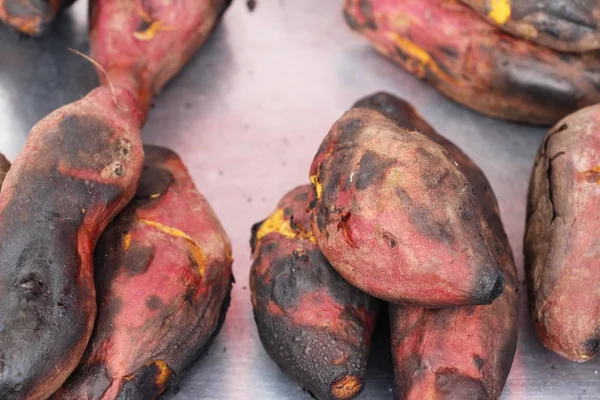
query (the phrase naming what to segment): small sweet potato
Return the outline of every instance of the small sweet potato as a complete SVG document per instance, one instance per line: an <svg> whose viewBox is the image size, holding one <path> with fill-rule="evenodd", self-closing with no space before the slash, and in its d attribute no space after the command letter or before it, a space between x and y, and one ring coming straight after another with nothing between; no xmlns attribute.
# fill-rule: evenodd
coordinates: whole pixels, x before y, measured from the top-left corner
<svg viewBox="0 0 600 400"><path fill-rule="evenodd" d="M109 222L129 201L135 192L143 164L143 153L139 129L141 116L131 95L125 89L112 92L106 88L98 88L81 100L63 107L52 113L34 126L23 148L5 178L0 195L0 313L0 398L5 400L22 399L45 399L58 389L77 365L91 334L96 314L96 301L93 277L93 251L97 238Z"/></svg>
<svg viewBox="0 0 600 400"><path fill-rule="evenodd" d="M405 129L379 112L365 108L353 108L337 121L321 145L311 165L310 179L313 184L312 228L320 249L338 272L352 284L375 297L394 303L400 302L432 307L443 306L489 304L502 293L504 286L503 274L484 239L480 215L473 187L446 150L420 133Z"/></svg>
<svg viewBox="0 0 600 400"><path fill-rule="evenodd" d="M20 32L30 36L38 37L45 34L59 11L63 8L70 6L75 0L0 0L0 20Z"/></svg>
<svg viewBox="0 0 600 400"><path fill-rule="evenodd" d="M454 101L487 115L510 120L538 124L551 124L580 108L600 102L600 53L578 54L563 54L505 34L501 30L482 20L478 14L467 6L452 0L346 0L345 7L346 18L351 27L368 38L379 51L419 78L423 79Z"/></svg>
<svg viewBox="0 0 600 400"><path fill-rule="evenodd" d="M600 106L593 106L576 112L556 124L545 137L538 152L530 182L525 240L525 266L530 297L531 312L539 337L545 346L564 357L577 362L587 361L597 356L600 350L600 294L597 281L600 271L600 238L597 233L600 228L600 220L597 215L597 208L600 201Z"/></svg>
<svg viewBox="0 0 600 400"><path fill-rule="evenodd" d="M559 51L572 52L582 52L600 49L600 3L596 0L459 0L473 8L489 21L506 31L519 37Z"/></svg>
<svg viewBox="0 0 600 400"><path fill-rule="evenodd" d="M155 399L176 383L190 364L203 355L223 323L228 306L232 280L230 242L208 202L198 193L184 165L176 154L164 148L145 146L146 159L139 187L134 199L101 236L95 254L95 274L98 302L98 316L92 337L81 363L65 384L51 399L89 399L100 400Z"/></svg>
<svg viewBox="0 0 600 400"><path fill-rule="evenodd" d="M91 55L109 74L99 73L100 80L104 83L109 79L115 84L131 91L141 104L145 115L152 102L152 98L187 62L204 43L231 2L231 0L91 0L90 35Z"/></svg>
<svg viewBox="0 0 600 400"><path fill-rule="evenodd" d="M361 100L354 106L371 108L384 114L401 126L418 130L447 150L472 185L480 212L484 235L494 256L499 262L505 274L505 292L490 305L484 306L436 309L429 309L399 305L389 305L393 357L395 373L395 395L397 400L464 399L474 400L499 399L511 366L516 347L518 331L518 302L516 269L511 249L500 218L497 202L484 173L455 145L435 132L409 104L389 94L379 93Z"/></svg>
<svg viewBox="0 0 600 400"><path fill-rule="evenodd" d="M340 400L351 399L361 392L365 384L367 360L379 304L377 300L361 292L349 284L332 268L316 245L311 232L307 198L311 189L309 184L296 188L285 195L269 218L253 227L252 244L254 260L250 276L251 293L255 319L261 340L268 354L272 357L282 370L320 400Z"/></svg>

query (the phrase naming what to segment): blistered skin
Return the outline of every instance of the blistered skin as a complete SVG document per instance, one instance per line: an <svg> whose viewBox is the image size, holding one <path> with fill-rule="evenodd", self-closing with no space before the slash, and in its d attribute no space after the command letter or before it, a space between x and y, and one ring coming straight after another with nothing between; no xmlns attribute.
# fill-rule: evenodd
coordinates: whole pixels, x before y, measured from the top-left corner
<svg viewBox="0 0 600 400"><path fill-rule="evenodd" d="M108 76L99 70L99 77L104 84L110 79L115 84L131 91L139 101L146 113L152 102L152 98L189 60L204 43L219 21L222 15L230 4L232 0L91 0L90 37L91 56L108 72Z"/></svg>
<svg viewBox="0 0 600 400"><path fill-rule="evenodd" d="M164 148L147 146L145 163L139 187L134 199L101 236L95 254L95 273L98 297L98 316L92 338L81 363L67 382L51 399L126 400L149 400L157 398L178 381L189 366L204 354L212 340L219 332L227 311L232 283L232 263L230 242L214 212L204 197L196 189L184 165L176 154Z"/></svg>
<svg viewBox="0 0 600 400"><path fill-rule="evenodd" d="M0 0L0 20L9 25L20 32L30 36L41 36L46 33L57 14L60 10L72 4L76 0Z"/></svg>
<svg viewBox="0 0 600 400"><path fill-rule="evenodd" d="M119 89L113 94L104 87L93 91L81 100L58 109L36 124L30 133L24 147L7 174L0 195L0 315L0 399L45 399L60 386L76 366L89 340L96 314L96 306L93 276L93 251L97 238L109 222L129 201L135 193L143 163L143 151L139 133L140 114L131 95Z"/></svg>
<svg viewBox="0 0 600 400"><path fill-rule="evenodd" d="M545 137L538 152L530 181L525 242L525 266L530 297L531 312L539 337L544 345L555 352L573 361L582 362L590 360L597 356L600 349L600 293L596 280L600 272L600 239L597 234L600 224L597 209L600 199L600 107L594 106L579 111L567 117L555 125Z"/></svg>
<svg viewBox="0 0 600 400"><path fill-rule="evenodd" d="M484 239L476 200L472 186L443 148L423 135L403 128L377 111L364 108L355 108L345 113L334 125L322 143L312 163L310 177L314 187L312 217L312 229L321 250L337 271L352 284L375 297L394 303L402 302L425 306L443 306L489 304L502 293L504 285L503 274Z"/></svg>
<svg viewBox="0 0 600 400"><path fill-rule="evenodd" d="M436 310L398 305L389 305L390 312L392 347L395 372L395 399L425 400L446 399L467 399L471 400L498 399L502 391L512 363L516 347L518 332L518 302L516 269L511 249L501 221L497 201L483 172L455 145L435 132L409 104L387 93L379 93L360 100L355 106L374 109L384 114L401 126L419 131L445 148L456 162L473 187L482 218L483 233L495 258L499 261L505 277L505 291L489 306L449 308Z"/></svg>
<svg viewBox="0 0 600 400"><path fill-rule="evenodd" d="M424 80L458 103L490 116L534 124L551 124L580 108L600 102L600 53L579 54L563 54L511 36L483 20L476 12L465 5L452 0L345 0L345 15L350 26L370 40L376 49L414 75Z"/></svg>
<svg viewBox="0 0 600 400"><path fill-rule="evenodd" d="M572 52L582 52L600 49L600 3L596 0L460 0L464 3L469 5L490 22L510 33L519 37L559 51Z"/></svg>
<svg viewBox="0 0 600 400"><path fill-rule="evenodd" d="M296 188L285 195L269 218L253 227L252 247L254 260L250 276L251 293L255 319L261 340L267 352L283 371L320 400L342 400L354 398L363 390L366 376L366 365L379 304L377 300L361 292L349 284L332 268L316 245L310 227L310 218L308 210L308 195L311 189L309 184Z"/></svg>

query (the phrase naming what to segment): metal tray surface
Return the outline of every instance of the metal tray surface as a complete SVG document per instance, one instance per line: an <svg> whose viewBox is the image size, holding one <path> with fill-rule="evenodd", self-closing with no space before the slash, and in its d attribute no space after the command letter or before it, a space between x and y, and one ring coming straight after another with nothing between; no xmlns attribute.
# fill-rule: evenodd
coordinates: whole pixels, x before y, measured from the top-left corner
<svg viewBox="0 0 600 400"><path fill-rule="evenodd" d="M226 323L206 358L192 368L174 399L229 399L233 400L310 399L309 395L283 374L262 349L253 320L248 283L250 263L249 240L251 224L266 217L284 193L297 185L307 182L309 165L321 140L335 120L358 98L383 89L409 100L439 132L452 140L479 164L489 178L499 200L505 226L520 270L520 280L524 290L522 244L528 179L534 156L545 129L503 122L476 114L450 101L377 54L364 39L348 29L341 14L342 0L260 0L252 13L244 0L236 0L207 44L177 78L167 86L158 99L143 132L145 142L171 147L183 157L196 183L215 208L232 240L236 283ZM81 0L59 18L50 38L42 40L25 39L4 27L0 27L0 151L14 160L33 124L53 110L86 94L98 83L90 63L68 51L68 47L87 52L87 1ZM521 289L520 338L516 357L502 399L600 399L600 361L583 364L571 363L542 348L536 337L526 309L526 291ZM392 399L392 371L385 331L377 333L367 385L360 399Z"/></svg>

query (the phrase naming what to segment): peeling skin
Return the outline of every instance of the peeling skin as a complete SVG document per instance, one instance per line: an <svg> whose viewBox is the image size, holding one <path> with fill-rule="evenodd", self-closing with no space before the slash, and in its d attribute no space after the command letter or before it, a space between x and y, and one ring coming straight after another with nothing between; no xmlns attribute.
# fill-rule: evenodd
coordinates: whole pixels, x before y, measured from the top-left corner
<svg viewBox="0 0 600 400"><path fill-rule="evenodd" d="M322 194L311 199L312 230L320 249L338 272L353 285L377 298L396 303L401 302L433 307L464 305L489 304L502 293L504 283L503 274L483 237L483 231L472 186L444 149L423 135L403 128L380 113L366 108L354 108L339 119L324 140L313 161L310 174L319 178Z"/></svg>
<svg viewBox="0 0 600 400"><path fill-rule="evenodd" d="M366 376L366 366L375 322L379 307L379 302L350 285L337 274L307 234L311 223L308 208L308 199L311 185L299 186L286 194L270 217L254 226L251 242L253 263L250 275L251 296L258 332L266 351L282 370L317 398L321 400L341 400L354 398L363 390ZM287 229L271 229L282 225L282 220Z"/></svg>
<svg viewBox="0 0 600 400"><path fill-rule="evenodd" d="M600 102L600 53L572 54L560 53L508 35L484 20L473 10L457 1L447 0L345 0L345 17L351 28L365 36L378 51L414 75L422 79L456 102L489 116L534 124L552 124L580 108ZM493 15L499 19L506 18L508 0L491 0L496 4ZM515 17L517 9L511 7L511 18Z"/></svg>
<svg viewBox="0 0 600 400"><path fill-rule="evenodd" d="M31 36L38 37L42 36L47 33L54 19L60 10L71 5L76 0L0 0L0 21L10 26L21 33Z"/></svg>
<svg viewBox="0 0 600 400"><path fill-rule="evenodd" d="M76 366L90 337L96 313L92 257L97 238L109 222L129 201L134 193L142 167L143 155L139 129L140 119L134 101L126 91L118 90L113 94L104 87L91 92L81 100L58 109L37 123L32 129L22 150L5 178L0 196L0 329L0 398L9 400L20 399L45 399L60 386ZM122 166L122 174L103 176L105 166L118 161ZM122 152L125 143L128 151Z"/></svg>
<svg viewBox="0 0 600 400"><path fill-rule="evenodd" d="M175 153L161 147L145 146L146 160L140 189L134 199L101 236L95 254L96 276L98 299L98 316L92 337L80 364L62 388L52 396L52 400L91 399L95 400L130 399L150 400L158 397L177 384L188 368L205 353L224 321L232 283L230 243L212 208L196 189L184 165ZM143 260L145 266L140 273L131 274L128 255L137 249L154 248L153 257ZM193 255L198 249L205 257L200 261ZM168 187L163 184L165 174L170 175ZM150 191L161 195L156 198L146 195ZM130 239L129 247L121 245Z"/></svg>
<svg viewBox="0 0 600 400"><path fill-rule="evenodd" d="M528 280L531 312L540 339L547 348L573 361L582 362L595 358L600 350L600 293L595 282L600 271L600 241L597 235L591 234L600 230L600 223L595 212L600 196L600 187L597 173L600 162L600 141L597 136L600 129L600 107L594 106L579 111L558 122L545 137L539 149L530 181L525 240L525 268Z"/></svg>
<svg viewBox="0 0 600 400"><path fill-rule="evenodd" d="M170 79L179 72L205 42L217 25L223 14L230 4L232 0L213 0L209 1L189 0L176 1L152 0L91 0L90 27L90 55L107 71L107 75L99 70L98 76L103 84L110 82L131 91L142 106L145 117L154 97Z"/></svg>
<svg viewBox="0 0 600 400"><path fill-rule="evenodd" d="M456 307L441 309L430 309L400 305L389 305L392 346L395 376L395 398L399 400L460 399L478 400L499 399L513 361L518 335L518 303L516 270L511 249L501 221L497 202L488 181L482 171L455 145L435 132L409 104L387 93L378 93L358 101L355 107L377 110L407 129L415 129L445 148L472 185L480 213L484 236L494 256L499 262L505 277L505 290L490 306Z"/></svg>
<svg viewBox="0 0 600 400"><path fill-rule="evenodd" d="M516 36L559 51L568 52L585 52L600 49L600 6L596 0L460 0L470 6L480 14L509 33Z"/></svg>

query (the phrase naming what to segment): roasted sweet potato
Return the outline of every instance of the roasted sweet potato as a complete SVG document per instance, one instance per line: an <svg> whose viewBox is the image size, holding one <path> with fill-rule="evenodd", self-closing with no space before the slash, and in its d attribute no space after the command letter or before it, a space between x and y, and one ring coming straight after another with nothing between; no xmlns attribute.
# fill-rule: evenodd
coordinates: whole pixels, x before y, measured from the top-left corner
<svg viewBox="0 0 600 400"><path fill-rule="evenodd" d="M538 152L531 178L529 191L525 243L525 266L530 297L531 313L539 336L544 345L555 352L571 360L581 362L594 358L600 350L600 293L596 279L600 273L600 239L597 233L600 228L600 220L597 216L597 207L600 197L600 106L594 106L579 111L567 117L555 125L545 137Z"/></svg>
<svg viewBox="0 0 600 400"><path fill-rule="evenodd" d="M105 82L110 79L117 85L130 90L138 100L146 112L152 103L152 98L183 66L204 43L232 0L91 0L90 43L92 57L104 67L108 74L99 73L100 79Z"/></svg>
<svg viewBox="0 0 600 400"><path fill-rule="evenodd" d="M95 254L95 274L98 302L98 316L92 338L79 366L64 385L51 399L88 399L93 400L132 399L149 400L157 398L179 379L192 362L204 353L223 323L229 302L232 279L230 242L208 202L198 193L184 165L176 154L164 148L147 146L145 166L135 198L101 236Z"/></svg>
<svg viewBox="0 0 600 400"><path fill-rule="evenodd" d="M250 276L251 293L255 319L261 340L268 354L272 357L282 370L320 400L336 400L351 399L361 392L365 383L367 360L379 302L350 285L332 268L318 248L311 232L307 198L310 191L310 184L296 188L285 195L269 218L253 227L252 244L254 260Z"/></svg>
<svg viewBox="0 0 600 400"><path fill-rule="evenodd" d="M0 313L0 399L45 399L60 386L76 366L89 340L96 314L96 302L93 278L93 251L97 238L109 222L129 201L135 192L143 162L143 153L139 129L141 115L128 91L118 89L113 93L106 88L98 88L81 100L58 109L34 126L23 148L6 176L0 195Z"/></svg>
<svg viewBox="0 0 600 400"><path fill-rule="evenodd" d="M76 0L0 0L0 20L9 25L20 32L30 36L41 36L46 33L50 25L56 16L61 9L71 5Z"/></svg>
<svg viewBox="0 0 600 400"><path fill-rule="evenodd" d="M519 37L559 51L574 52L581 52L600 49L600 3L596 0L461 0L462 2L471 6L489 21L506 31Z"/></svg>
<svg viewBox="0 0 600 400"><path fill-rule="evenodd" d="M10 164L8 160L1 154L0 155L0 187L1 187L5 177L10 168Z"/></svg>
<svg viewBox="0 0 600 400"><path fill-rule="evenodd" d="M568 114L582 107L600 102L600 53L582 54L561 54L529 42L517 39L482 20L477 13L467 6L452 0L345 0L345 15L351 27L367 37L379 51L416 76L423 79L453 100L482 113L499 118L536 124L552 124Z"/></svg>
<svg viewBox="0 0 600 400"><path fill-rule="evenodd" d="M443 306L489 304L503 292L503 274L484 239L476 197L472 186L451 157L443 148L423 135L403 128L377 111L364 108L353 108L337 121L321 145L312 163L310 177L313 187L312 229L320 249L338 272L352 284L375 297L394 303L402 302L425 306Z"/></svg>
<svg viewBox="0 0 600 400"><path fill-rule="evenodd" d="M500 218L497 202L484 173L455 145L435 132L409 104L389 94L379 93L359 101L355 106L374 109L384 114L402 127L418 130L447 150L472 185L480 212L484 235L494 256L499 262L505 274L505 292L489 306L429 309L399 305L390 305L391 336L395 374L395 399L460 399L479 400L499 398L510 369L516 348L518 329L518 302L516 269L511 249Z"/></svg>

